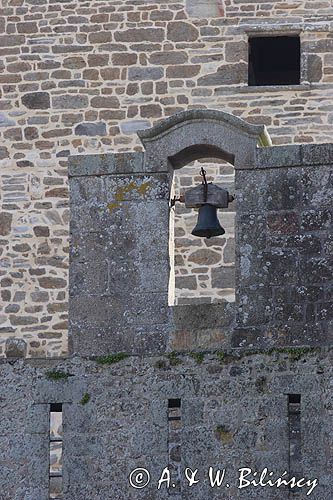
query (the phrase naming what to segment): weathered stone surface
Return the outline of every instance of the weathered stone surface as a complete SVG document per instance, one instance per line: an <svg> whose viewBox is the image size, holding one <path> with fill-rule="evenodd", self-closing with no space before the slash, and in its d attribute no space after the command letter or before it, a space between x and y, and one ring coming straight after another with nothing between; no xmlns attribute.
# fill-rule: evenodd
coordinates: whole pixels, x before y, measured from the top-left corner
<svg viewBox="0 0 333 500"><path fill-rule="evenodd" d="M315 54L309 54L307 60L307 77L308 81L313 82L317 82L321 81L323 73L322 72L322 61L321 57Z"/></svg>
<svg viewBox="0 0 333 500"><path fill-rule="evenodd" d="M11 213L5 212L1 212L0 215L0 235L3 236L9 235L11 231L12 219L13 218Z"/></svg>
<svg viewBox="0 0 333 500"><path fill-rule="evenodd" d="M129 80L135 81L148 80L158 80L164 77L164 72L163 68L155 67L130 67L128 71Z"/></svg>
<svg viewBox="0 0 333 500"><path fill-rule="evenodd" d="M138 134L146 149L147 165L151 164L151 168L155 171L158 165L160 170L168 169L168 160L176 170L194 160L205 157L210 157L213 153L215 157L234 164L235 168L247 168L255 163L256 143L270 144L270 139L264 127L249 124L227 113L214 110L201 110L197 109L181 112L167 119L162 123L154 126L150 130L140 131Z"/></svg>
<svg viewBox="0 0 333 500"><path fill-rule="evenodd" d="M219 289L229 288L233 289L235 285L235 272L234 268L223 267L219 267L217 268L213 268L211 272L212 278L212 286L215 288L221 288Z"/></svg>
<svg viewBox="0 0 333 500"><path fill-rule="evenodd" d="M22 253L28 252L31 248L29 244L25 243L23 243L19 244L13 245L13 250L17 252Z"/></svg>
<svg viewBox="0 0 333 500"><path fill-rule="evenodd" d="M299 218L298 214L294 212L286 213L269 213L267 219L267 225L270 231L277 234L294 234L298 232L299 228Z"/></svg>
<svg viewBox="0 0 333 500"><path fill-rule="evenodd" d="M34 92L27 94L23 95L21 100L23 105L30 109L46 109L50 108L50 97L49 93L45 92Z"/></svg>
<svg viewBox="0 0 333 500"><path fill-rule="evenodd" d="M106 126L105 122L92 123L86 122L85 123L81 123L76 126L75 129L75 134L78 135L95 136L102 135L106 135Z"/></svg>
<svg viewBox="0 0 333 500"><path fill-rule="evenodd" d="M240 41L238 42L227 42L225 46L225 51L226 53L225 58L226 62L237 63L241 61L247 63L248 59L248 44L244 41Z"/></svg>
<svg viewBox="0 0 333 500"><path fill-rule="evenodd" d="M1 112L0 115L0 127L7 127L15 125L16 123L14 120L10 119L8 115L6 114Z"/></svg>
<svg viewBox="0 0 333 500"><path fill-rule="evenodd" d="M109 55L107 54L89 54L88 57L88 65L93 67L98 66L105 66L108 64L109 60Z"/></svg>
<svg viewBox="0 0 333 500"><path fill-rule="evenodd" d="M63 62L63 66L66 68L73 69L80 69L86 66L86 63L83 57L81 56L72 56L74 57L69 57L65 58Z"/></svg>
<svg viewBox="0 0 333 500"><path fill-rule="evenodd" d="M314 491L317 500L330 499L331 487L325 482L327 462L326 454L322 453L322 445L330 431L329 409L330 405L329 379L330 363L325 351L312 352L296 361L286 353L242 355L241 350L225 352L225 360L215 354L205 354L202 364L197 364L190 355L178 355L179 364L173 366L167 357L130 357L110 366L97 364L95 360L71 359L30 363L21 361L1 365L1 379L6 381L2 388L2 436L1 453L6 454L12 473L2 477L2 486L12 499L28 491L37 499L47 498L49 491L48 471L49 463L49 403L63 403L63 413L66 423L63 427L66 456L64 467L70 479L66 492L67 497L79 500L101 496L108 498L111 490L118 500L129 500L133 490L128 482L129 472L142 465L139 457L145 456L145 465L153 477L160 477L160 461L169 463L169 444L168 399L177 398L181 401L180 442L172 445L181 444L181 458L187 462L192 459L197 465L200 477L207 473L206 464L213 458L219 459L222 447L227 462L231 465L229 475L231 493L235 499L241 499L243 495L237 487L239 468L260 460L271 469L288 470L289 464L288 448L289 444L288 423L288 394L302 394L302 421L303 457L311 457L311 475L318 478L319 484ZM201 500L212 495L212 489L208 482L201 481L191 493L192 500ZM91 463L99 464L101 443L108 458L97 474ZM280 497L281 490L266 488L264 499L275 500ZM249 413L260 416L268 425L246 423ZM66 373L68 377L57 381L49 380L47 373L51 371ZM267 448L262 456L254 444L258 441L266 443ZM155 496L156 484L145 487L145 495ZM16 466L18 452L26 464L23 469ZM110 419L111 412L121 416L123 426L119 430L119 419ZM81 404L84 394L91 396L86 404ZM179 451L172 458L179 459ZM95 441L96 430L100 440Z"/></svg>
<svg viewBox="0 0 333 500"><path fill-rule="evenodd" d="M108 97L101 96L97 96L92 98L91 102L91 106L95 108L119 108L119 99L116 97L112 96Z"/></svg>
<svg viewBox="0 0 333 500"><path fill-rule="evenodd" d="M177 276L176 279L176 286L181 289L184 288L191 290L195 290L197 287L196 278L193 276Z"/></svg>
<svg viewBox="0 0 333 500"><path fill-rule="evenodd" d="M33 229L34 233L36 237L47 237L50 235L50 231L48 226L35 226Z"/></svg>
<svg viewBox="0 0 333 500"><path fill-rule="evenodd" d="M112 64L117 66L127 66L136 64L137 60L137 55L133 53L127 53L121 52L119 53L113 53L111 57Z"/></svg>
<svg viewBox="0 0 333 500"><path fill-rule="evenodd" d="M151 105L142 106L141 109L141 116L144 118L151 118L160 117L162 114L162 109L160 105L158 104L149 104Z"/></svg>
<svg viewBox="0 0 333 500"><path fill-rule="evenodd" d="M121 129L122 133L127 134L133 134L137 132L138 130L142 130L150 127L150 121L146 120L132 120L130 121L121 123Z"/></svg>
<svg viewBox="0 0 333 500"><path fill-rule="evenodd" d="M150 64L159 65L165 65L182 64L187 62L188 58L186 51L177 51L170 51L156 52L152 53L149 57Z"/></svg>
<svg viewBox="0 0 333 500"><path fill-rule="evenodd" d="M11 128L4 131L3 136L6 140L7 139L14 141L21 141L23 137L22 130L18 127L14 127L16 128Z"/></svg>
<svg viewBox="0 0 333 500"><path fill-rule="evenodd" d="M38 130L36 127L26 127L24 130L24 135L27 140L31 140L35 139L39 137Z"/></svg>
<svg viewBox="0 0 333 500"><path fill-rule="evenodd" d="M201 249L203 250L198 250L192 253L188 260L197 264L202 265L209 265L216 264L220 261L222 257L222 253L218 253L214 251L206 249Z"/></svg>
<svg viewBox="0 0 333 500"><path fill-rule="evenodd" d="M224 16L225 11L224 10L224 0L186 0L186 11L190 17L199 18L203 18L220 17Z"/></svg>
<svg viewBox="0 0 333 500"><path fill-rule="evenodd" d="M167 78L191 78L199 74L200 69L200 65L181 65L179 66L172 66L167 68L166 73Z"/></svg>
<svg viewBox="0 0 333 500"><path fill-rule="evenodd" d="M45 276L38 278L38 281L42 289L43 288L50 289L54 289L65 288L67 285L67 281L61 278L54 277L50 276Z"/></svg>
<svg viewBox="0 0 333 500"><path fill-rule="evenodd" d="M191 42L197 40L199 33L197 29L192 25L188 23L181 21L176 22L169 22L167 26L167 36L168 40L176 42Z"/></svg>
<svg viewBox="0 0 333 500"><path fill-rule="evenodd" d="M23 44L24 44L24 36L22 35L1 35L0 38L0 47L10 47L19 46Z"/></svg>
<svg viewBox="0 0 333 500"><path fill-rule="evenodd" d="M17 29L18 33L23 34L37 33L38 31L37 23L33 21L29 21L31 22L21 22L17 23Z"/></svg>
<svg viewBox="0 0 333 500"><path fill-rule="evenodd" d="M247 82L247 64L243 63L228 65L221 66L216 73L212 73L201 77L198 80L198 85L209 86L216 86L232 84L238 84Z"/></svg>
<svg viewBox="0 0 333 500"><path fill-rule="evenodd" d="M134 29L130 29L123 31L117 31L114 36L116 41L133 43L134 42L141 42L145 41L152 42L160 42L164 40L165 34L163 29L157 28L148 28L136 29L132 28Z"/></svg>
<svg viewBox="0 0 333 500"><path fill-rule="evenodd" d="M26 357L27 351L27 347L26 342L22 339L17 339L13 338L11 339L7 339L6 342L5 348L6 356L10 358L10 357L17 358L22 358Z"/></svg>
<svg viewBox="0 0 333 500"><path fill-rule="evenodd" d="M88 97L84 95L62 95L58 96L52 96L52 106L56 109L77 109L86 108L88 104Z"/></svg>

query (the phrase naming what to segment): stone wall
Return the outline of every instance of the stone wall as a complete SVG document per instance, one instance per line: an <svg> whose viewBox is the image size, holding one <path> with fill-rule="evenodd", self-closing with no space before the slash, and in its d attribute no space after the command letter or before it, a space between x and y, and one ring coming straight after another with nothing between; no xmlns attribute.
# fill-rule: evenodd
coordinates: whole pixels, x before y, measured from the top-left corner
<svg viewBox="0 0 333 500"><path fill-rule="evenodd" d="M332 345L331 289L333 276L331 255L332 221L332 144L256 148L257 137L251 137L244 131L253 132L253 127L222 112L185 112L140 135L146 153L124 153L88 156L75 156L70 159L71 224L70 306L70 331L74 352L83 355L100 355L104 352L151 353L198 348L265 347L304 345L317 346ZM168 245L169 233L169 187L171 183L170 163L182 157L182 151L193 151L196 144L200 145L200 156L222 144L224 155L235 155L236 235L235 266L235 303L206 304L201 307L178 305L170 307L169 263ZM212 268L212 275L221 289L228 278L227 267ZM239 161L238 150L247 159L248 164ZM230 122L239 124L234 132Z"/></svg>
<svg viewBox="0 0 333 500"><path fill-rule="evenodd" d="M1 389L1 430L0 455L3 463L0 484L2 500L49 500L49 403L63 403L63 500L101 500L155 499L196 500L225 498L229 500L240 499L285 500L289 494L286 488L254 487L238 490L238 468L247 467L260 473L266 467L278 477L286 471L292 475L295 465L299 465L298 473L307 479L318 479L319 483L310 496L306 496L307 488L302 488L300 498L326 499L333 497L330 461L332 454L331 420L333 411L329 385L330 361L328 352L321 350L306 353L295 352L248 353L205 353L198 361L189 355L170 357L132 357L108 366L94 360L70 359L63 362L41 361L4 361L0 367L1 381L6 380ZM289 428L288 394L297 394L301 396L300 424L301 460L296 458L290 448L294 441ZM181 495L171 496L164 486L156 489L162 471L171 462L182 470ZM168 399L181 399L180 428L182 442L169 448ZM141 490L131 488L128 479L130 472L139 467L146 467L151 473L151 483ZM207 475L210 465L215 470L226 468L226 479L220 488L210 486ZM185 467L198 469L197 478L201 481L190 488L184 477Z"/></svg>
<svg viewBox="0 0 333 500"><path fill-rule="evenodd" d="M207 2L207 12L195 13L197 1L159 1L155 0L69 2L50 0L3 0L0 12L0 70L1 96L0 111L1 213L0 218L1 254L1 335L0 356L6 355L6 339L24 339L23 352L29 356L55 356L67 352L68 199L67 182L67 155L140 149L135 131L182 110L203 107L223 109L254 123L266 124L275 144L330 142L332 137L332 79L333 65L331 36L332 2L285 1L267 2L237 1ZM271 33L300 33L302 50L302 82L300 86L259 88L247 87L247 37L257 31Z"/></svg>

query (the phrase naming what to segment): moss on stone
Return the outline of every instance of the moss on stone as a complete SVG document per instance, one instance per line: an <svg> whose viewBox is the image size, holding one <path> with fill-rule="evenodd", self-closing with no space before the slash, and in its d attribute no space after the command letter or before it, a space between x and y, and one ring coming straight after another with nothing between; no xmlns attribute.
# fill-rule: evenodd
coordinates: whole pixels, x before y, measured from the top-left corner
<svg viewBox="0 0 333 500"><path fill-rule="evenodd" d="M57 380L68 379L69 375L70 376L68 373L61 371L47 371L46 373L46 377L51 380Z"/></svg>
<svg viewBox="0 0 333 500"><path fill-rule="evenodd" d="M160 360L156 361L156 362L154 366L158 369L162 369L166 368L166 362L163 360Z"/></svg>
<svg viewBox="0 0 333 500"><path fill-rule="evenodd" d="M316 347L287 347L283 348L273 348L266 352L269 356L275 353L283 353L288 354L290 359L293 361L297 361L299 360L306 355L311 354L312 354L319 351L320 349Z"/></svg>
<svg viewBox="0 0 333 500"><path fill-rule="evenodd" d="M218 440L219 439L223 444L227 444L231 442L233 438L233 433L223 425L218 425L215 430L215 434Z"/></svg>
<svg viewBox="0 0 333 500"><path fill-rule="evenodd" d="M173 351L167 355L167 357L169 360L171 366L175 366L181 364L182 362L179 358L176 352Z"/></svg>
<svg viewBox="0 0 333 500"><path fill-rule="evenodd" d="M190 355L197 363L197 364L201 364L203 362L204 358L204 353L202 352L191 352Z"/></svg>
<svg viewBox="0 0 333 500"><path fill-rule="evenodd" d="M85 405L86 404L90 401L90 397L89 393L85 393L82 398L80 402L81 405Z"/></svg>
<svg viewBox="0 0 333 500"><path fill-rule="evenodd" d="M104 356L100 356L96 358L95 359L96 362L100 364L106 365L110 365L126 359L129 355L123 352L118 352L120 353L112 353Z"/></svg>

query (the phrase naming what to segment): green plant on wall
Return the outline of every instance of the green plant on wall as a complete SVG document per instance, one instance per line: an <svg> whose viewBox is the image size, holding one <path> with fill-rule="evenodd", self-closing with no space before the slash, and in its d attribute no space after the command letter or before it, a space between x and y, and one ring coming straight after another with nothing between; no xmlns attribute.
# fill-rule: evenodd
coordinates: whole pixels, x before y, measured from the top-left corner
<svg viewBox="0 0 333 500"><path fill-rule="evenodd" d="M67 373L62 371L58 371L54 370L56 371L48 371L46 372L46 376L48 379L58 381L56 380L69 379L67 378L71 375Z"/></svg>
<svg viewBox="0 0 333 500"><path fill-rule="evenodd" d="M173 351L167 355L167 357L171 366L176 366L182 363L182 362L179 358L176 352Z"/></svg>
<svg viewBox="0 0 333 500"><path fill-rule="evenodd" d="M82 398L80 402L81 405L85 405L86 404L90 401L90 397L89 393L85 393Z"/></svg>
<svg viewBox="0 0 333 500"><path fill-rule="evenodd" d="M233 433L223 425L218 425L215 430L215 434L218 440L219 439L223 444L227 444L231 442L233 438Z"/></svg>
<svg viewBox="0 0 333 500"><path fill-rule="evenodd" d="M202 352L191 352L190 355L197 363L197 364L201 364L204 360L204 353Z"/></svg>
<svg viewBox="0 0 333 500"><path fill-rule="evenodd" d="M114 353L103 356L100 356L95 359L97 363L105 365L110 365L121 361L127 358L128 356L129 355L123 352L118 352L120 353Z"/></svg>

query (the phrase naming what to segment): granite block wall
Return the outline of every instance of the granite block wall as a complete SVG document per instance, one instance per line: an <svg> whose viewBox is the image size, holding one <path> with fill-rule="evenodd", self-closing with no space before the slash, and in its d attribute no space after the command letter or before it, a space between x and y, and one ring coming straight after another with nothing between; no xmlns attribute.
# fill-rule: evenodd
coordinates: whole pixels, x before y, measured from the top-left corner
<svg viewBox="0 0 333 500"><path fill-rule="evenodd" d="M311 487L300 488L298 497L325 500L332 497L332 480L331 473L332 441L331 424L333 412L329 378L331 362L329 351L317 349L306 353L296 352L245 353L240 351L207 353L198 361L187 354L173 357L132 357L110 365L102 365L95 359L74 358L55 363L51 360L5 361L0 365L1 379L7 383L1 386L1 431L0 452L3 464L0 479L2 500L49 500L49 419L50 403L61 403L63 420L63 500L157 499L181 499L226 498L286 500L289 493L286 487L250 487L239 489L239 468L247 467L259 473L267 467L275 479L294 470L293 454L290 450L290 412L287 394L297 394L301 397L300 424L301 460L299 473L308 480L319 480L310 496L305 495ZM157 489L163 469L171 463L182 471L179 493L174 496L172 486L167 490L165 482ZM169 432L168 403L170 399L180 399L180 418L177 422L182 447ZM150 473L150 482L143 490L130 487L129 478L131 471L144 466ZM211 487L208 476L209 467L227 471L221 487ZM196 478L199 482L191 487L183 474L186 467L198 470ZM66 374L53 381L54 373Z"/></svg>
<svg viewBox="0 0 333 500"><path fill-rule="evenodd" d="M91 154L104 152L141 150L135 131L184 109L213 108L225 110L252 123L266 124L274 144L330 142L332 135L332 46L331 41L332 1L213 1L183 0L178 2L157 0L72 2L49 0L3 0L0 11L0 81L1 87L0 120L1 210L0 217L1 273L0 356L15 353L31 357L54 357L68 352L67 337L68 267L68 211L67 156L74 154ZM247 86L247 38L258 32L272 34L299 33L301 38L302 76L300 86L256 88ZM182 301L195 294L191 286L198 285L198 301L207 299L209 290L214 300L232 298L229 292L218 294L211 271L207 272L208 286L204 288L204 281L187 280L188 264L181 259L184 254L191 254L192 242L188 247L184 241L178 256L179 296ZM185 282L192 289L182 288Z"/></svg>
<svg viewBox="0 0 333 500"><path fill-rule="evenodd" d="M278 346L328 346L332 344L332 256L331 248L332 226L332 144L257 148L255 140L244 131L245 123L239 120L237 132L230 132L229 142L224 143L224 154L238 156L237 150L242 151L242 161L235 163L235 192L237 203L235 234L235 302L186 306L170 304L170 294L169 219L169 192L172 179L169 163L162 152L174 149L172 159L183 157L179 147L189 151L199 140L201 156L221 141L221 129L230 121L229 115L199 111L181 115L140 136L146 148L146 153L87 156L75 156L70 159L71 222L70 331L74 352L85 356L121 351L137 354L194 349L242 347L270 348ZM226 278L222 267L212 271L223 283ZM199 126L204 132L206 143L192 132ZM253 163L247 163L254 153ZM177 135L180 144L174 144Z"/></svg>

